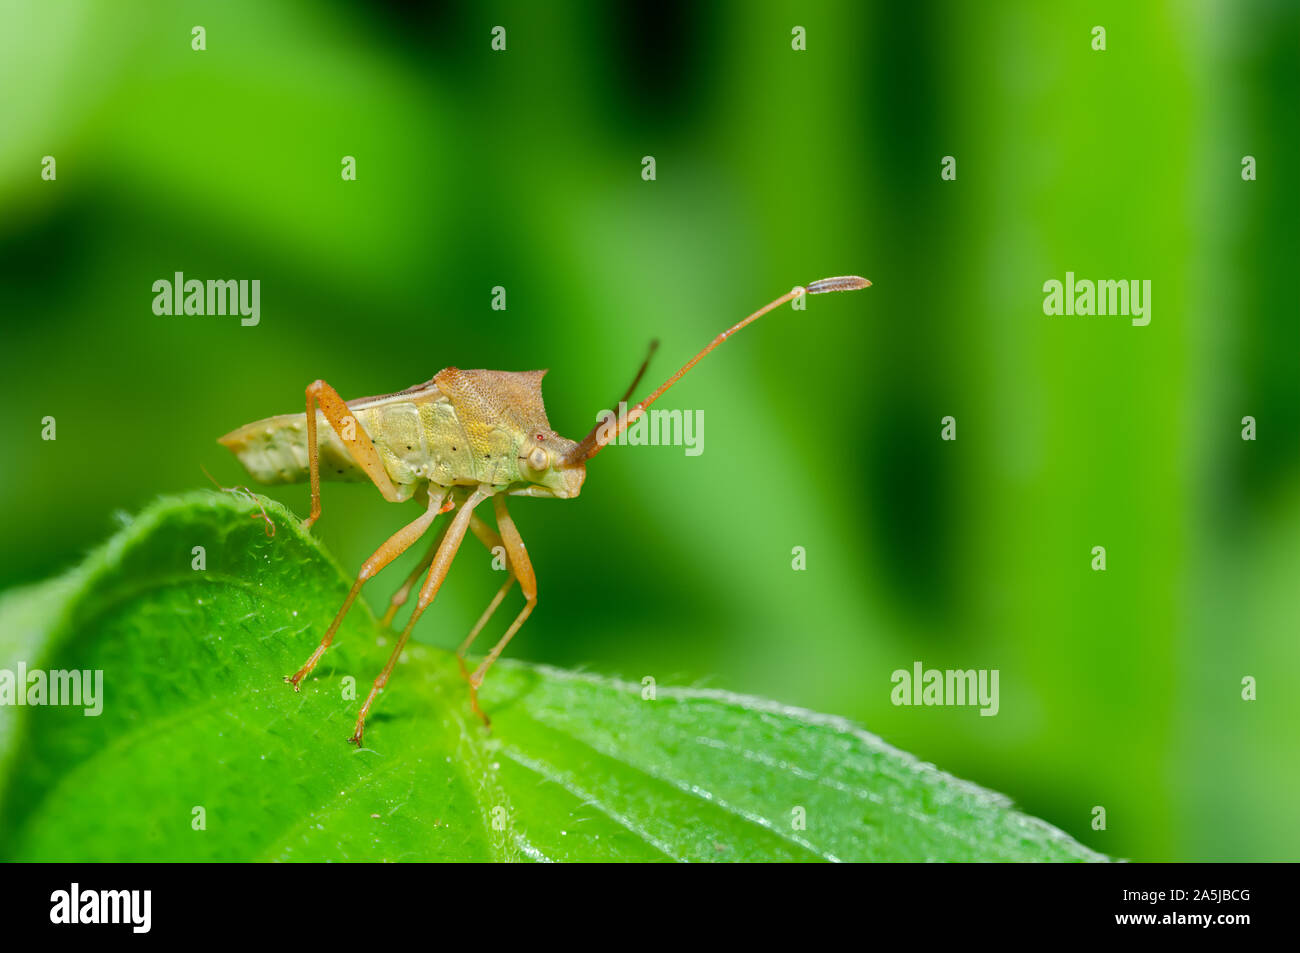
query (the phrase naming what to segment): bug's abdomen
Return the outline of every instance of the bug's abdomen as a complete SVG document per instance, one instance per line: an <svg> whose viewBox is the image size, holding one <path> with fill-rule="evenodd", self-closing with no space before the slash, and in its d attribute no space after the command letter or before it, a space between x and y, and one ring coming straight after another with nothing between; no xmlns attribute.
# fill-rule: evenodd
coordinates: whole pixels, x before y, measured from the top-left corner
<svg viewBox="0 0 1300 953"><path fill-rule="evenodd" d="M416 407L421 431L426 439L425 479L443 486L474 484L479 480L470 441L454 406L446 399L418 403Z"/></svg>
<svg viewBox="0 0 1300 953"><path fill-rule="evenodd" d="M480 476L469 439L453 405L445 399L397 399L389 398L352 409L355 422L371 439L391 480L405 499L426 481L445 486L476 483ZM289 414L254 422L220 438L220 442L234 453L256 481L269 484L304 482L309 478L305 414ZM323 414L317 414L317 430L321 480L353 482L367 480Z"/></svg>
<svg viewBox="0 0 1300 953"><path fill-rule="evenodd" d="M256 482L268 484L305 482L309 477L305 413L276 416L246 425L220 438L219 442L233 452ZM355 463L322 414L318 414L317 421L320 472L323 480L353 482L367 479L366 475Z"/></svg>
<svg viewBox="0 0 1300 953"><path fill-rule="evenodd" d="M453 406L446 399L391 402L372 406L356 412L374 443L393 482L400 486L430 482L444 486L476 483L477 479L469 441Z"/></svg>

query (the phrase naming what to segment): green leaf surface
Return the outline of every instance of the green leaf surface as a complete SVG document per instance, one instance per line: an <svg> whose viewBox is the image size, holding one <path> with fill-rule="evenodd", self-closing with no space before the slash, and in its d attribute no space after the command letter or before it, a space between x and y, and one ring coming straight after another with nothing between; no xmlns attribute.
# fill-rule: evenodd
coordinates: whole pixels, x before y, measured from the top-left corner
<svg viewBox="0 0 1300 953"><path fill-rule="evenodd" d="M296 695L282 680L314 647L351 581L281 505L262 499L278 531L267 538L253 501L215 492L158 500L71 574L0 597L0 670L101 670L104 684L103 711L89 718L80 707L0 706L0 858L8 860L1104 860L1050 825L1013 810L1004 797L946 775L844 720L724 692L660 687L650 700L639 685L505 660L484 685L483 701L495 720L488 734L473 716L452 655L426 646L411 646L368 723L365 750L346 744L360 702L344 691L349 676L362 697L385 660L394 638L358 603L319 668ZM190 567L196 545L206 549L206 570ZM205 829L194 829L195 808L203 810Z"/></svg>

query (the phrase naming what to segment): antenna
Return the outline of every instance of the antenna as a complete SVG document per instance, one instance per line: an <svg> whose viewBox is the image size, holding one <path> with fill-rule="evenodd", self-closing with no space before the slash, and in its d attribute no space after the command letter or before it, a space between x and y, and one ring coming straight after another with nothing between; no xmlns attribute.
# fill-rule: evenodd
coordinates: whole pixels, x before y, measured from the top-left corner
<svg viewBox="0 0 1300 953"><path fill-rule="evenodd" d="M653 392L629 411L626 416L612 425L608 417L596 425L565 459L565 464L571 466L584 462L594 456L640 418L648 407L679 380L704 357L732 335L769 312L805 294L817 294L864 289L870 286L872 282L857 276L841 276L822 279L805 286L798 286L754 312L720 334ZM646 369L644 364L633 383L633 389Z"/></svg>

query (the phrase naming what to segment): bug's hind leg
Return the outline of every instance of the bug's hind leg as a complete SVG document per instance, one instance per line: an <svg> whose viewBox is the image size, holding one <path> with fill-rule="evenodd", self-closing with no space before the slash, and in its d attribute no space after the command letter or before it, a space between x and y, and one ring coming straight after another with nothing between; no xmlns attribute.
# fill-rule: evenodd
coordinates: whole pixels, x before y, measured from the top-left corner
<svg viewBox="0 0 1300 953"><path fill-rule="evenodd" d="M526 603L507 630L468 679L471 705L486 727L490 727L490 719L479 705L477 693L487 672L536 607L537 601L537 590L535 574L521 537L507 509L504 495L493 498L500 536L506 550L512 576L502 587L462 647L462 655L504 597L513 581L518 578Z"/></svg>
<svg viewBox="0 0 1300 953"><path fill-rule="evenodd" d="M425 513L390 537L363 565L352 587L318 647L304 664L294 675L285 677L285 681L289 683L298 691L302 680L315 666L328 648L344 618L357 597L364 583L384 568L421 537L440 513L446 494L442 493L431 493L428 507Z"/></svg>
<svg viewBox="0 0 1300 953"><path fill-rule="evenodd" d="M342 442L350 455L389 502L401 502L400 497L369 435L362 429L337 391L324 381L318 379L306 388L306 419L311 505L310 513L303 526L308 530L321 515L320 493L319 454L316 411L318 407Z"/></svg>

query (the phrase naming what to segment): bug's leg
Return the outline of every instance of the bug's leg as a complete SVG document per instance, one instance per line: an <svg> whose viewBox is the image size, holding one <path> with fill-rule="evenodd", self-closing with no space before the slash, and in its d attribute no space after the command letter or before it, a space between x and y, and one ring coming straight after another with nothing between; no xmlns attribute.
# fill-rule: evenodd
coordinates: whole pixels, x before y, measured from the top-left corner
<svg viewBox="0 0 1300 953"><path fill-rule="evenodd" d="M349 741L361 747L365 720L376 697L385 686L421 614L436 597L467 530L474 508L491 494L490 490L479 487L462 505L451 521L434 557L427 577L420 591L416 606L381 673L376 679L359 713L354 733Z"/></svg>
<svg viewBox="0 0 1300 953"><path fill-rule="evenodd" d="M512 564L507 556L507 578L457 650L457 661L462 677L469 683L470 675L465 662L465 655L501 603L516 579ZM470 529L490 552L495 552L498 546L504 549L504 544L499 534L487 523L476 515L471 520Z"/></svg>
<svg viewBox="0 0 1300 953"><path fill-rule="evenodd" d="M390 627L396 614L409 598L409 593L418 579L429 567L446 532L447 527L443 527L418 565L413 569L397 592L392 597L388 608L380 622L383 627ZM471 516L469 528L489 552L494 552L497 547L504 548L501 539L494 529L476 514ZM457 654L463 676L468 680L468 673L464 666L463 655L500 601L498 597L491 604ZM514 577L511 571L500 597L513 583ZM444 507L444 512L451 508L452 503Z"/></svg>
<svg viewBox="0 0 1300 953"><path fill-rule="evenodd" d="M311 494L311 511L303 527L308 530L321 515L320 492L319 457L316 411L318 406L352 457L389 502L399 502L399 496L372 441L350 412L348 406L334 389L324 381L318 379L306 388L307 445Z"/></svg>
<svg viewBox="0 0 1300 953"><path fill-rule="evenodd" d="M535 575L521 537L507 509L504 494L494 498L494 505L498 526L513 574L518 578L526 603L505 633L480 664L469 680L472 709L483 721L485 726L490 726L490 720L478 704L477 692L487 672L532 612L537 603L537 589ZM496 601L504 596L504 586Z"/></svg>
<svg viewBox="0 0 1300 953"><path fill-rule="evenodd" d="M447 528L445 524L439 531L426 553L406 578L401 586L390 599L390 604L379 624L383 627L390 627L396 614L409 597L409 593L418 579L429 567L446 533ZM440 509L440 513L445 513L455 508L456 500L448 493L446 501Z"/></svg>
<svg viewBox="0 0 1300 953"><path fill-rule="evenodd" d="M440 513L442 502L446 493L431 493L428 509L419 518L401 529L380 546L363 565L352 587L318 647L304 664L294 675L285 677L285 681L289 683L298 691L302 680L315 666L331 643L345 616L358 595L364 583L384 568L421 537Z"/></svg>
<svg viewBox="0 0 1300 953"><path fill-rule="evenodd" d="M391 626L396 614L409 598L409 594L419 577L423 575L431 564L437 551L446 535L447 527L443 526L440 530L427 551L420 561L408 575L401 586L390 599L389 607L380 621L381 627L387 628Z"/></svg>

